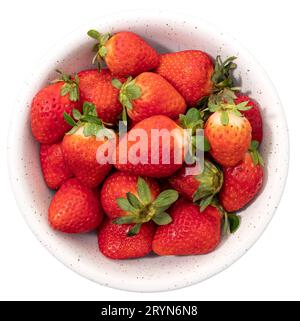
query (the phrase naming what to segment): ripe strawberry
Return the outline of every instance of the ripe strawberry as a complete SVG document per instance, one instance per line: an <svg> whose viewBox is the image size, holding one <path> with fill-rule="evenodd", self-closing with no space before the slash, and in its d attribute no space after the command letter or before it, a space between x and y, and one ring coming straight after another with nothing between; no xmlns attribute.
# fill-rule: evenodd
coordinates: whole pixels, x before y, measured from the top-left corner
<svg viewBox="0 0 300 321"><path fill-rule="evenodd" d="M119 99L123 107L127 109L128 116L135 122L140 121L154 115L164 115L169 117L172 119L177 119L179 115L185 113L186 105L183 98L171 84L167 82L164 78L157 74L149 72L144 72L132 80L130 76L122 86L122 83L115 78L113 83L116 88L120 89Z"/></svg>
<svg viewBox="0 0 300 321"><path fill-rule="evenodd" d="M72 172L70 170L67 166L64 160L61 147L61 143L58 143L50 145L45 144L41 144L40 149L40 161L44 179L48 187L52 189L58 189L65 181L73 176Z"/></svg>
<svg viewBox="0 0 300 321"><path fill-rule="evenodd" d="M248 120L239 112L247 110L252 107L246 107L247 102L236 105L232 102L230 97L226 97L226 102L220 100L217 104L209 103L209 110L213 113L208 119L205 125L204 133L210 145L210 153L218 163L224 166L235 166L244 156L250 145L251 139L251 126Z"/></svg>
<svg viewBox="0 0 300 321"><path fill-rule="evenodd" d="M76 177L84 184L88 187L93 188L99 185L104 179L111 169L111 164L108 153L108 159L100 163L101 159L97 159L97 152L103 147L109 154L109 149L113 147L114 140L109 141L105 138L100 140L98 137L100 132L103 134L104 127L101 121L97 116L97 113L94 105L86 102L83 107L83 115L77 110L73 110L73 117L78 120L77 124L67 113L65 116L66 121L72 126L74 126L70 132L65 135L62 144L62 149L65 161Z"/></svg>
<svg viewBox="0 0 300 321"><path fill-rule="evenodd" d="M93 191L84 186L78 179L72 178L64 183L54 196L51 202L48 213L48 219L50 224L53 228L62 232L71 233L82 233L90 231L98 227L101 222L103 215L99 202Z"/></svg>
<svg viewBox="0 0 300 321"><path fill-rule="evenodd" d="M205 160L204 163L204 167L203 171L196 175L187 175L186 171L188 167L184 167L174 174L169 180L172 187L176 190L184 197L195 202L200 201L201 210L203 211L212 201L214 197L220 190L222 186L223 182L223 174L221 170L215 166L211 161Z"/></svg>
<svg viewBox="0 0 300 321"><path fill-rule="evenodd" d="M157 115L148 118L138 123L125 135L121 138L114 158L116 162L115 167L121 171L129 172L136 175L152 177L166 177L171 175L182 166L184 158L184 130L176 124L173 120L165 116ZM158 132L162 130L165 135L159 137ZM170 149L166 143L168 139L170 142Z"/></svg>
<svg viewBox="0 0 300 321"><path fill-rule="evenodd" d="M119 91L111 84L112 78L110 71L107 69L102 69L101 71L97 70L85 70L78 73L80 94L80 99L82 103L86 101L93 103L96 107L97 112L99 117L104 122L113 124L117 122L118 118L122 111L122 106L119 101L118 98Z"/></svg>
<svg viewBox="0 0 300 321"><path fill-rule="evenodd" d="M221 214L217 208L209 205L202 213L198 206L189 201L180 198L171 208L170 214L173 220L169 225L159 226L156 231L152 244L153 251L159 255L186 255L205 254L210 252L215 249L220 242L221 238Z"/></svg>
<svg viewBox="0 0 300 321"><path fill-rule="evenodd" d="M199 100L205 96L209 95L213 89L213 83L211 79L214 71L214 66L210 57L204 52L197 50L188 50L174 53L168 53L160 55L160 62L159 66L155 71L162 76L174 86L184 98L188 106L195 106Z"/></svg>
<svg viewBox="0 0 300 321"><path fill-rule="evenodd" d="M258 143L257 141L253 141L251 145L250 152L246 153L242 161L234 167L224 167L224 183L219 196L220 202L224 208L226 210L230 212L239 210L251 201L257 194L262 186L263 178L264 174L263 169L263 160L257 151Z"/></svg>
<svg viewBox="0 0 300 321"><path fill-rule="evenodd" d="M108 34L101 34L95 30L89 30L88 35L99 42L93 47L97 52L95 57L101 65L102 60L105 60L107 66L112 73L112 74L120 76L136 76L143 72L151 70L157 67L159 63L159 57L155 50L151 47L140 37L136 34L131 32L119 32L111 36Z"/></svg>
<svg viewBox="0 0 300 321"><path fill-rule="evenodd" d="M151 252L152 248L152 241L155 231L155 226L151 222L142 225L139 234L132 236L128 236L129 229L132 229L132 225L118 225L114 224L111 220L106 220L99 230L98 241L99 248L102 253L106 256L112 259L125 259L136 258L145 256Z"/></svg>
<svg viewBox="0 0 300 321"><path fill-rule="evenodd" d="M252 129L252 139L258 141L259 143L262 141L263 135L263 129L262 116L261 116L259 104L257 102L245 95L240 94L236 94L237 98L235 100L235 104L239 104L243 102L248 102L246 106L251 106L251 109L243 111L240 112L247 118L251 125Z"/></svg>
<svg viewBox="0 0 300 321"><path fill-rule="evenodd" d="M73 81L68 75L61 74L62 81L57 82L49 85L40 90L33 99L31 107L31 112L30 117L32 133L36 140L45 144L51 144L60 141L64 135L71 127L64 121L63 112L70 114L73 108L79 108L79 102L78 80L77 76Z"/></svg>
<svg viewBox="0 0 300 321"><path fill-rule="evenodd" d="M127 193L130 193L139 198L138 193L138 176L123 172L119 172L117 171L109 176L105 181L102 187L100 194L100 198L103 209L107 215L111 218L116 218L122 216L129 214L120 208L119 207L117 202L118 198L126 198ZM144 179L148 186L150 191L150 202L154 201L158 195L160 190L158 185L154 179L148 178Z"/></svg>
<svg viewBox="0 0 300 321"><path fill-rule="evenodd" d="M154 180L149 178L145 179L128 173L116 172L107 179L102 188L100 197L102 205L107 215L111 218L116 218L113 222L116 224L129 224L136 223L128 232L133 235L139 232L142 224L153 220L156 224L161 225L169 224L171 221L171 217L165 212L169 207L173 203L178 199L178 193L174 190L166 190L159 194L159 186Z"/></svg>

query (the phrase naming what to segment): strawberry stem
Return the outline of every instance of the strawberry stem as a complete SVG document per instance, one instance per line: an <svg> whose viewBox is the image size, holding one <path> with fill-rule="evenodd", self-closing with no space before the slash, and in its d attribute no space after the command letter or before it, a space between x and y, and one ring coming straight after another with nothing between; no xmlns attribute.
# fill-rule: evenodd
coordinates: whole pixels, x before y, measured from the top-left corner
<svg viewBox="0 0 300 321"><path fill-rule="evenodd" d="M97 31L97 30L92 29L87 32L87 35L97 41L97 42L93 47L92 51L97 53L96 54L93 58L92 62L93 64L97 63L99 71L100 69L101 71L103 61L107 54L107 49L105 46L106 42L110 39L111 36L110 33L106 33L102 34Z"/></svg>

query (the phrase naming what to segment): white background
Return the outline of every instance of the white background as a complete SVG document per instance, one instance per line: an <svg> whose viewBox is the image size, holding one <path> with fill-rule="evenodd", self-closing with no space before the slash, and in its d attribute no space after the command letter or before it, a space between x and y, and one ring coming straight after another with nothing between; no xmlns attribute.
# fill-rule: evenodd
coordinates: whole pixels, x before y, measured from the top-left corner
<svg viewBox="0 0 300 321"><path fill-rule="evenodd" d="M145 1L128 0L98 1L56 1L21 1L0 1L0 115L1 119L0 172L0 299L36 299L145 300L190 300L285 299L300 299L300 213L299 209L300 161L299 145L300 137L300 37L300 8L299 1L263 1L259 0L243 1L198 1L157 0ZM51 45L80 25L116 11L143 8L157 8L190 14L213 23L242 42L256 57L264 67L277 88L286 112L289 128L291 151L290 169L286 189L276 215L264 234L251 250L230 268L205 282L187 288L166 293L150 294L130 293L103 287L85 279L63 266L40 245L26 225L17 207L11 190L7 171L6 144L8 129L8 122L15 99L22 85L22 81Z"/></svg>

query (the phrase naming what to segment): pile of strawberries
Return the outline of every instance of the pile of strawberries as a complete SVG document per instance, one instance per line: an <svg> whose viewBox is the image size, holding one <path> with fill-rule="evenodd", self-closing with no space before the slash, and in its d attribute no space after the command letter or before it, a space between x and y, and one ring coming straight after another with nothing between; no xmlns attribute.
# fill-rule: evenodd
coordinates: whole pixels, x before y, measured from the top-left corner
<svg viewBox="0 0 300 321"><path fill-rule="evenodd" d="M234 82L232 72L236 67L234 56L222 61L219 55L214 61L204 52L196 50L159 54L137 34L130 32L119 32L113 35L101 34L95 30L89 30L88 35L95 40L93 61L99 68L81 71L71 76L59 72L59 78L38 92L33 99L31 109L31 127L33 136L40 144L40 162L45 182L50 189L57 190L51 202L48 213L49 223L53 229L67 233L84 233L97 229L99 249L106 256L113 259L135 258L145 256L152 251L158 255L191 255L208 253L215 249L221 241L222 235L235 232L240 224L240 216L235 213L248 204L261 189L263 178L263 161L258 151L263 136L261 115L259 105L249 97L240 93ZM166 152L161 141L138 151L148 161L123 162L134 142L129 139L131 131L138 129L150 134L153 129L171 131L176 129L180 136L189 128L194 135L198 129L204 129L203 149L205 156L202 170L195 174L186 174L191 165L186 163L182 147L175 139L170 142L170 163L162 162ZM99 150L107 151L113 147L112 159L99 157ZM157 162L151 162L150 155L156 147ZM130 130L122 136L119 129L124 125ZM174 160L174 151L179 151L180 162ZM106 139L97 139L103 130L107 133Z"/></svg>

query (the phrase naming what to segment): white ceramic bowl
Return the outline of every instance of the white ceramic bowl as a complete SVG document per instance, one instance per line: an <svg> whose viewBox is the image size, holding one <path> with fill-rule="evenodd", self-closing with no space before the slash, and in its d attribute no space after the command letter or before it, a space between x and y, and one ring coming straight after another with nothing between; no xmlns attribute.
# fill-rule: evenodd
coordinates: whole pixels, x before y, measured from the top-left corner
<svg viewBox="0 0 300 321"><path fill-rule="evenodd" d="M273 85L258 63L237 41L199 19L157 11L146 12L132 11L99 18L99 20L82 27L71 34L52 48L36 70L34 70L24 85L24 89L15 106L15 112L18 117L14 117L11 124L8 150L11 180L17 201L27 223L40 241L50 252L68 267L91 280L107 286L127 290L144 292L169 290L184 287L201 281L225 269L245 253L261 235L273 216L283 191L287 174L289 153L287 128L284 113ZM116 261L107 259L99 252L95 233L84 235L67 235L53 231L47 224L47 210L53 193L46 187L41 174L38 152L38 145L31 136L29 120L30 103L35 93L56 76L54 70L58 68L70 73L89 67L92 56L91 49L93 42L85 34L90 27L104 32L109 31L131 30L142 36L161 52L189 49L202 49L214 57L219 54L225 57L236 54L238 66L236 75L242 79L241 84L243 91L248 93L260 103L264 121L264 140L260 150L266 162L264 187L257 199L242 212L242 223L240 228L235 234L230 236L212 253L204 256L166 257L151 256L135 260Z"/></svg>

